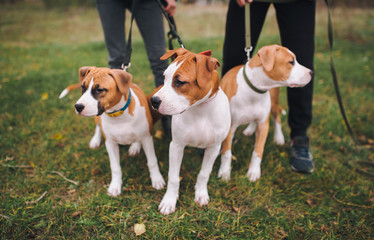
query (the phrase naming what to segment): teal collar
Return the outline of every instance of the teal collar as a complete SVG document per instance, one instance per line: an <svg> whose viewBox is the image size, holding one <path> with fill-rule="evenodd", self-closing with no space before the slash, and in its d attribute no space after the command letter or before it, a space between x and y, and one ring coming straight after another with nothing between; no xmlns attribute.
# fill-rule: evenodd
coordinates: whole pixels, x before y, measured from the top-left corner
<svg viewBox="0 0 374 240"><path fill-rule="evenodd" d="M129 94L128 99L125 105L120 110L114 111L110 113L106 113L108 116L113 117L117 117L123 114L126 109L127 109L130 104L131 100L131 88L129 88Z"/></svg>
<svg viewBox="0 0 374 240"><path fill-rule="evenodd" d="M268 91L261 90L255 87L251 82L247 76L245 71L246 65L244 65L243 68L243 75L246 82L251 89L260 94L263 94L267 92Z"/></svg>

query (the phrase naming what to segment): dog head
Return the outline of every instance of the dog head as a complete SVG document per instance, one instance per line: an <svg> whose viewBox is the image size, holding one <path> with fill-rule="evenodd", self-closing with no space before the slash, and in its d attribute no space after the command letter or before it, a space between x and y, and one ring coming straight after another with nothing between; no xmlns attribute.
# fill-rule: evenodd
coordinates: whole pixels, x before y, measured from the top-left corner
<svg viewBox="0 0 374 240"><path fill-rule="evenodd" d="M188 109L189 107L197 105L217 93L219 86L219 76L216 70L219 66L218 60L212 57L210 57L208 53L196 54L180 47L179 49L167 51L161 58L163 60L170 58L175 58L174 60L164 72L164 86L152 96L151 101L153 108L157 110L162 114L169 115L173 115L181 113Z"/></svg>
<svg viewBox="0 0 374 240"><path fill-rule="evenodd" d="M86 67L81 67L79 70L79 75L82 93L82 95L76 103L75 108L77 114L88 117L93 116L98 116L118 103L124 95L127 95L129 91L129 85L132 79L132 75L123 70L106 68Z"/></svg>
<svg viewBox="0 0 374 240"><path fill-rule="evenodd" d="M249 67L253 70L252 78L256 83L256 87L267 90L271 88L283 86L294 87L302 87L311 81L313 71L301 65L297 62L295 54L286 48L278 45L270 45L261 48L255 56L254 56L249 63Z"/></svg>

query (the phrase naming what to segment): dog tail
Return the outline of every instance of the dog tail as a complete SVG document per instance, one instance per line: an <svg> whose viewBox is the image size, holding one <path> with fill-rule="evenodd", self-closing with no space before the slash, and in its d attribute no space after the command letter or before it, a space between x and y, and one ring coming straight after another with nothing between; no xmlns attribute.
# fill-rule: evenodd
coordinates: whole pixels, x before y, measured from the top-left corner
<svg viewBox="0 0 374 240"><path fill-rule="evenodd" d="M80 84L78 83L71 85L64 89L61 93L59 97L59 99L61 99L66 96L69 92L75 89L76 89L80 88Z"/></svg>

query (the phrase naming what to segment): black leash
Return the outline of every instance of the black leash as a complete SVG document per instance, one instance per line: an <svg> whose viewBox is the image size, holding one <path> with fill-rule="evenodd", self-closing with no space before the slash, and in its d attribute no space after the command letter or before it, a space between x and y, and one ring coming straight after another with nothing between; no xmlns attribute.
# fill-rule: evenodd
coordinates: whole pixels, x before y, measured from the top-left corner
<svg viewBox="0 0 374 240"><path fill-rule="evenodd" d="M325 0L326 6L327 4L328 14L328 34L330 50L330 67L332 75L333 81L334 86L340 110L342 116L348 131L353 141L357 144L357 142L356 138L348 121L344 108L340 92L338 83L336 71L333 58L333 38L332 21L331 17L329 0Z"/></svg>
<svg viewBox="0 0 374 240"><path fill-rule="evenodd" d="M168 23L170 30L167 35L168 35L169 41L169 49L172 50L173 48L172 41L173 39L177 39L181 48L184 48L184 46L181 39L176 30L176 25L173 17L168 15L164 9L163 6L167 6L167 4L165 0L163 0L163 2L162 4L160 0L157 0L157 2L159 6L161 11L165 17Z"/></svg>
<svg viewBox="0 0 374 240"><path fill-rule="evenodd" d="M166 34L168 35L168 39L169 49L171 50L173 49L172 40L177 39L181 47L184 48L184 46L181 39L178 34L177 34L175 21L173 17L168 15L163 8L163 4L165 7L168 3L164 0L161 4L160 0L156 0L159 5L159 6L169 25L170 31ZM131 11L132 15L131 19L129 32L128 36L128 40L126 46L126 50L124 60L122 65L122 69L125 70L131 66L132 43L132 29L133 23L135 16L135 10L137 2L137 0L133 0L132 5L132 9Z"/></svg>
<svg viewBox="0 0 374 240"><path fill-rule="evenodd" d="M128 40L126 44L126 50L124 60L122 65L121 68L126 71L131 65L131 61L132 47L132 29L133 23L135 16L135 9L137 1L138 0L133 0L132 3L132 9L131 11L132 15L131 19L129 32L128 36Z"/></svg>

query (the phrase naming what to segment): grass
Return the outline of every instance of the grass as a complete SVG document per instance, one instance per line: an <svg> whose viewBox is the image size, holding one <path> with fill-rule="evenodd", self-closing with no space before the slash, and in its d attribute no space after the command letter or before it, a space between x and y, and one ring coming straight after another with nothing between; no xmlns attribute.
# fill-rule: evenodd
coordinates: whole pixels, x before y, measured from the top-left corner
<svg viewBox="0 0 374 240"><path fill-rule="evenodd" d="M374 135L373 86L374 28L374 11L370 9L349 9L341 8L333 10L335 36L334 55L347 114L354 130L360 141L360 145L355 146L346 132L337 104L329 70L329 54L326 31L326 8L318 1L316 38L314 116L309 132L312 142L312 151L316 161L316 172L310 175L297 174L291 171L288 162L288 146L279 147L272 144L270 132L264 155L261 180L251 183L245 176L254 142L253 138L242 137L239 129L233 151L238 160L233 161L232 181L224 182L217 178L219 157L215 165L208 185L211 201L207 207L200 207L194 203L194 186L201 162L200 153L191 147L186 149L181 172L182 181L176 213L164 217L156 210L166 190L157 191L151 188L144 153L136 157L127 156L127 145L121 148L124 187L120 197L110 198L106 193L110 178L110 167L105 147L90 151L88 144L94 130L93 120L75 116L73 105L80 94L77 90L62 100L57 99L60 92L65 86L78 81L78 68L84 65L107 66L107 55L98 15L95 9L74 8L62 11L55 9L46 10L36 2L23 5L3 5L0 10L0 134L0 235L2 239L136 239L374 239L374 188L372 167L356 164L359 159L374 163L373 143ZM180 5L176 19L178 29L187 48L193 51L211 50L221 62L226 7L220 5L201 7ZM152 92L153 80L140 35L135 31L131 71L136 82L148 93ZM162 174L166 179L168 167L168 139L155 139L155 147ZM259 46L279 42L272 9L260 40ZM133 228L136 223L144 223L147 232L137 237ZM58 171L79 185L68 182L52 171ZM282 105L286 105L285 89L282 89ZM29 168L11 167L28 164ZM284 118L286 137L289 132ZM44 197L34 203L28 203L36 200L45 193Z"/></svg>

